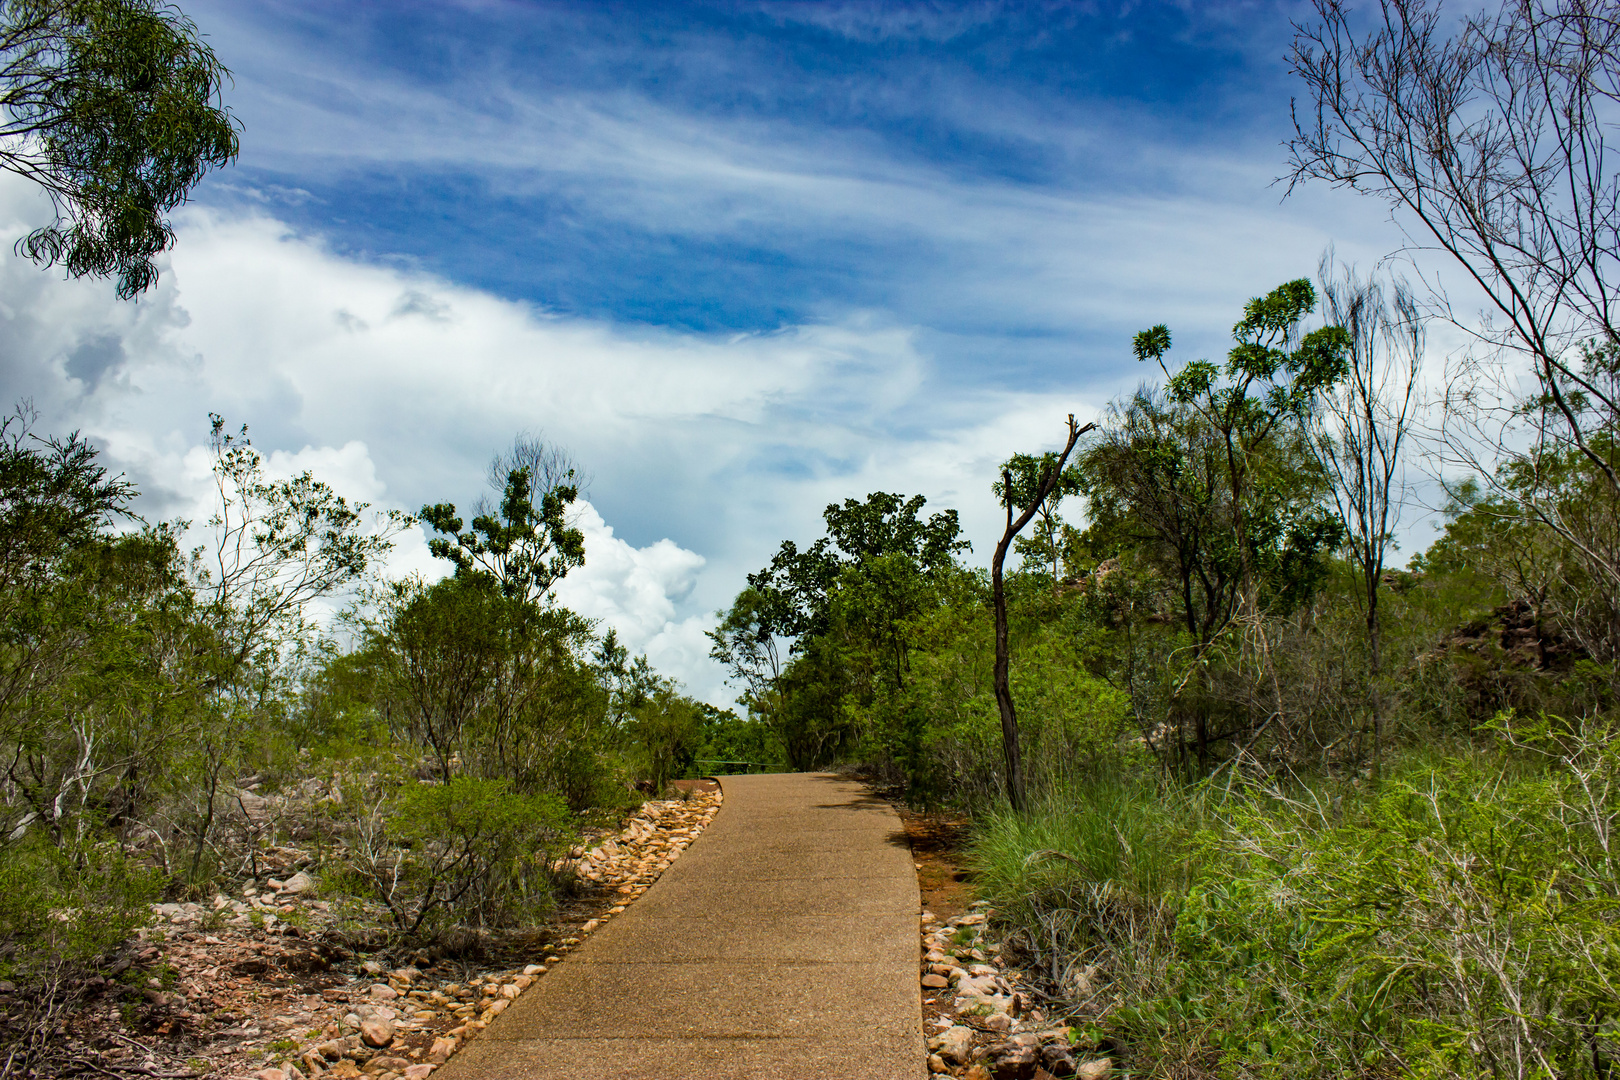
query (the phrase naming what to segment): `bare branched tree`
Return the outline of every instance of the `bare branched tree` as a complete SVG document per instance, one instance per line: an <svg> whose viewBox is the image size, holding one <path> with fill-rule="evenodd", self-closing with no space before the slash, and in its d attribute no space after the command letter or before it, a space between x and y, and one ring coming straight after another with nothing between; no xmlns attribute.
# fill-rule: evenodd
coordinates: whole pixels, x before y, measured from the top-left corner
<svg viewBox="0 0 1620 1080"><path fill-rule="evenodd" d="M1381 0L1373 27L1358 36L1342 0L1315 0L1322 24L1298 28L1292 61L1310 90L1314 108L1295 115L1290 186L1315 177L1386 200L1417 249L1439 247L1461 266L1491 304L1484 326L1464 325L1490 343L1522 354L1531 361L1568 438L1618 487L1620 478L1612 462L1587 446L1587 428L1573 395L1588 395L1612 411L1620 405L1609 386L1591 378L1579 362L1579 345L1595 338L1616 339L1616 279L1620 272L1620 183L1605 133L1620 102L1620 5L1582 0L1509 0L1495 17L1466 20L1455 37L1444 37L1437 0Z"/></svg>
<svg viewBox="0 0 1620 1080"><path fill-rule="evenodd" d="M1379 597L1385 566L1401 515L1405 486L1402 450L1411 432L1418 399L1418 379L1425 343L1424 320L1406 283L1396 280L1387 291L1378 281L1358 279L1352 269L1335 267L1331 251L1325 255L1318 271L1328 320L1347 331L1347 376L1323 397L1323 408L1313 415L1313 445L1324 468L1333 479L1333 495L1352 563L1360 580L1368 646L1368 725L1375 765L1381 761L1383 725L1387 709L1381 688L1382 650Z"/></svg>
<svg viewBox="0 0 1620 1080"><path fill-rule="evenodd" d="M571 486L577 489L581 497L588 495L589 478L571 453L558 444L546 442L541 435L531 432L521 432L513 438L511 447L493 456L487 470L488 485L497 498L505 491L512 473L519 470L526 471L530 488L527 494L531 502L538 506L545 495L562 486ZM476 512L487 513L494 507L487 498L478 505Z"/></svg>
<svg viewBox="0 0 1620 1080"><path fill-rule="evenodd" d="M1498 507L1551 530L1570 555L1570 566L1609 596L1620 598L1620 458L1614 434L1620 421L1620 175L1620 151L1607 138L1620 110L1620 5L1611 0L1506 0L1495 14L1446 23L1437 0L1381 0L1364 26L1341 0L1314 0L1320 23L1297 27L1292 63L1309 88L1309 108L1296 108L1290 185L1317 178L1383 199L1416 250L1448 255L1486 299L1481 321L1461 318L1431 276L1430 305L1482 345L1459 364L1446 392L1446 443L1451 453L1493 489ZM1528 392L1515 382L1521 365L1532 378ZM1620 641L1620 623L1600 635Z"/></svg>

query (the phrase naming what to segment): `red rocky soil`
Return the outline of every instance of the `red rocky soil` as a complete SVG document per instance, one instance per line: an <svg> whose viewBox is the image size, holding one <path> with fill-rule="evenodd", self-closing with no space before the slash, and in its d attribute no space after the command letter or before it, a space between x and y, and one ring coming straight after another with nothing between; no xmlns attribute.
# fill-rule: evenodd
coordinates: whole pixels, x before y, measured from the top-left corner
<svg viewBox="0 0 1620 1080"><path fill-rule="evenodd" d="M237 897L221 895L208 904L156 904L153 919L114 966L84 983L81 1004L62 1024L66 1049L50 1076L295 1080L312 1077L418 1080L428 1075L590 934L645 891L715 815L722 797L711 781L672 799L644 804L618 832L571 851L567 860L585 884L581 895L567 902L552 925L494 945L485 962L431 961L425 951L403 966L360 957L350 943L368 936L351 925L354 913L316 895L314 878L298 868L314 863L306 851L282 847L262 853L260 865L281 874ZM10 987L0 982L0 1009L7 1009Z"/></svg>

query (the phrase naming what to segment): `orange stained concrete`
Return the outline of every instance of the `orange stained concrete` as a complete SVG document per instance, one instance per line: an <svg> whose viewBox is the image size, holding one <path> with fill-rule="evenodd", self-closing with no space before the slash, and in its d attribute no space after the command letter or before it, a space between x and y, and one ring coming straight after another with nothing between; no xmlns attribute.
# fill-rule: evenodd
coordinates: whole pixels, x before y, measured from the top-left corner
<svg viewBox="0 0 1620 1080"><path fill-rule="evenodd" d="M853 782L820 773L722 777L723 807L698 839L649 891L530 988L436 1075L437 1080L648 1080L760 1078L764 1080L923 1080L927 1073L920 1023L918 889L907 836L894 810Z"/></svg>

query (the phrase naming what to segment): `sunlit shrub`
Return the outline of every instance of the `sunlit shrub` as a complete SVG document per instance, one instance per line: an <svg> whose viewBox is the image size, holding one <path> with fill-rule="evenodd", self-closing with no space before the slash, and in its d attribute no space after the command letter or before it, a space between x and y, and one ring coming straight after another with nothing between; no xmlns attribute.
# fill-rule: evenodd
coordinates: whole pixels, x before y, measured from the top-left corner
<svg viewBox="0 0 1620 1080"><path fill-rule="evenodd" d="M531 921L548 911L553 901L549 863L573 837L567 806L556 795L518 795L507 782L458 777L442 785L408 784L396 794L386 794L350 819L346 840L354 879L387 909L395 932L409 939L432 939L451 928L511 927Z"/></svg>

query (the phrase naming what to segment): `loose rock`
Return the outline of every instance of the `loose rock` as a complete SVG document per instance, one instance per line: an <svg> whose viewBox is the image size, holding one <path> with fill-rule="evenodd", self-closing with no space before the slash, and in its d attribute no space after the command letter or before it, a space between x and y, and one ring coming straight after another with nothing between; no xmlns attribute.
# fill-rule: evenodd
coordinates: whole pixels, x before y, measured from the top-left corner
<svg viewBox="0 0 1620 1080"><path fill-rule="evenodd" d="M992 1053L988 1063L995 1080L1029 1080L1034 1074L1037 1063L1037 1055L1034 1047L1009 1044L1001 1047Z"/></svg>
<svg viewBox="0 0 1620 1080"><path fill-rule="evenodd" d="M928 1048L949 1064L961 1065L966 1063L973 1035L973 1029L960 1025L955 1025L928 1040Z"/></svg>
<svg viewBox="0 0 1620 1080"><path fill-rule="evenodd" d="M1078 1066L1075 1073L1076 1080L1108 1080L1113 1070L1111 1058L1102 1058L1084 1062Z"/></svg>
<svg viewBox="0 0 1620 1080"><path fill-rule="evenodd" d="M393 1040L395 1028L391 1020L379 1017L362 1019L359 1025L361 1036L365 1043L373 1047L380 1048L388 1046Z"/></svg>
<svg viewBox="0 0 1620 1080"><path fill-rule="evenodd" d="M1052 1076L1061 1078L1074 1076L1077 1068L1076 1061L1069 1048L1065 1043L1047 1043L1040 1051L1041 1064Z"/></svg>

